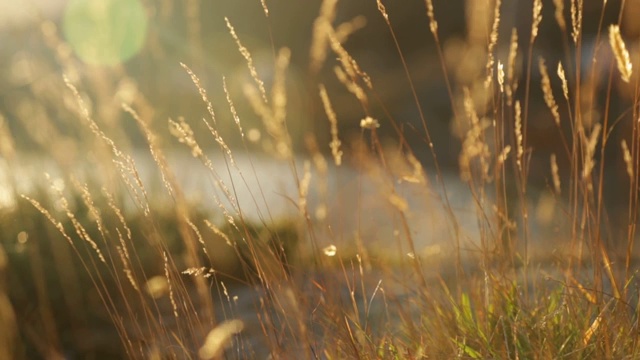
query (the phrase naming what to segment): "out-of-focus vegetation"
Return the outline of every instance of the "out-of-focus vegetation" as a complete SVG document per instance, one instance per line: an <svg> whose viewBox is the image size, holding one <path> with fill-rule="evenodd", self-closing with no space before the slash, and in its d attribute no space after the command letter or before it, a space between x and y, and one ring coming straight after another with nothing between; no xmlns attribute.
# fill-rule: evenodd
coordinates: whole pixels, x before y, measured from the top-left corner
<svg viewBox="0 0 640 360"><path fill-rule="evenodd" d="M640 148L637 67L638 1L453 1L398 3L380 1L246 1L240 2L104 0L35 1L5 6L0 49L0 358L327 358L634 358L638 356L637 217Z"/></svg>

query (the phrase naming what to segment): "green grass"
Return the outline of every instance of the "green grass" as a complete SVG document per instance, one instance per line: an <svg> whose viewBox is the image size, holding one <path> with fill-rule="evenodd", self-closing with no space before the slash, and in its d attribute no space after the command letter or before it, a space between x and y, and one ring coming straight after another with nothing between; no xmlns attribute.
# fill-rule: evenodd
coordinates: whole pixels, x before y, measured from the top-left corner
<svg viewBox="0 0 640 360"><path fill-rule="evenodd" d="M512 31L499 21L506 7L481 9L466 18L468 29L483 30L461 39L457 51L438 29L466 14L443 14L427 0L423 26L431 30L435 63L429 66L443 69L441 91L447 90L454 124L445 137L422 105L417 90L422 80L403 48L401 20L380 1L367 20L386 34L403 78L401 92L417 110L411 122L393 115L384 95L400 85L381 74L368 73L367 60L350 54L350 38L357 37L363 19L337 24L332 1L324 1L311 36L304 41L310 75L304 87L294 81L300 77L300 49L280 47L274 20L295 14L277 13L278 7L259 15L272 44L261 47L229 19L227 41L248 65L219 81L197 63L206 44L206 23L188 7L174 13L158 12L151 24L168 26L137 58L119 67L85 67L67 48L52 22L44 22L38 35L49 56L29 55L33 71L55 74L15 91L0 124L0 170L8 176L0 197L11 199L0 210L0 358L235 358L417 359L428 358L582 359L593 358L628 359L638 358L638 303L636 235L640 146L637 117L640 85L634 72L629 79L623 42L603 19L595 33L603 40L591 63L582 69L583 33L571 35L592 17L581 18L581 1L567 3L561 21L543 10L542 29L560 31L565 40L561 63L565 74L556 76L557 60L538 61L538 24L521 37L517 50L503 35ZM167 56L172 44L163 42L173 17L179 17L189 35L180 49L189 60L172 64L191 84L199 99L184 99L179 89L165 100L146 97L136 86L136 66ZM295 211L292 216L274 216L267 211L255 221L237 200L238 194L250 194L257 209L271 188L249 188L250 179L277 176L237 167L236 156L259 161L258 151L288 166L296 190L278 195ZM168 160L172 152L188 150L207 172L210 193L192 196ZM410 188L437 199L428 210L441 215L439 223L448 235L426 248L413 230L428 216L413 206ZM477 241L468 241L455 197L458 186L444 176L455 165L474 206ZM55 175L38 177L24 171L32 147L49 158ZM142 148L153 161L151 182L131 156ZM441 158L442 143L460 144L456 165ZM376 198L385 222L370 217L362 204ZM349 168L355 178L344 181L331 176L340 166ZM306 129L298 117L323 120ZM356 111L362 123L343 124ZM311 100L326 116L303 104ZM208 157L214 152L221 154L222 164ZM611 105L623 97L629 98L620 108ZM194 106L199 109L185 114L174 113ZM451 57L453 51L469 52L463 57ZM355 207L355 218L341 214ZM549 123L541 137L537 125ZM341 228L340 220L358 222Z"/></svg>

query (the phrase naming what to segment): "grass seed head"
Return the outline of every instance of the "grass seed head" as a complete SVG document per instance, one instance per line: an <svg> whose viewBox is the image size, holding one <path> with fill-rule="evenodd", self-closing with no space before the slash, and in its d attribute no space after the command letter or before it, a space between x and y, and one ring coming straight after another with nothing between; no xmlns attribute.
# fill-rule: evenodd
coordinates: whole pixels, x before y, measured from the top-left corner
<svg viewBox="0 0 640 360"><path fill-rule="evenodd" d="M632 65L628 51L620 33L620 29L618 25L611 25L609 28L609 42L616 59L617 66L620 73L623 81L628 83L632 74Z"/></svg>
<svg viewBox="0 0 640 360"><path fill-rule="evenodd" d="M551 112L553 116L555 124L560 127L560 116L558 111L558 107L554 98L549 75L543 58L539 58L539 70L542 78L541 83L542 90L544 95L544 100L547 106Z"/></svg>

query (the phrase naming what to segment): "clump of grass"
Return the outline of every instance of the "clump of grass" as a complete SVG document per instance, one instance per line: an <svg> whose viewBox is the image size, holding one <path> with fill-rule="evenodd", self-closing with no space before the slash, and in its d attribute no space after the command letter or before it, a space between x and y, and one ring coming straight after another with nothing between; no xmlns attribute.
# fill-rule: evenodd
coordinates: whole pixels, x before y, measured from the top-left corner
<svg viewBox="0 0 640 360"><path fill-rule="evenodd" d="M348 37L364 23L361 17L336 25L337 0L324 0L313 26L309 68L314 77L333 65L332 77L361 107L359 127L352 142L342 131L326 79L312 84L310 93L325 109L328 145L312 134L305 138L310 160L298 161L295 135L289 132L289 82L291 49L273 47L273 75L269 82L227 17L229 35L246 63L251 78L242 88L247 103L267 135L265 150L289 168L296 190L282 196L295 210L289 218L273 216L262 185L253 161L241 168L237 153L250 154L242 112L223 76L224 108L229 110L238 145L230 145L205 82L187 63L179 63L207 109L201 131L189 117L177 117L164 124L173 139L159 132L149 102L138 92L125 103L119 115L132 121L154 168L157 186L150 185L131 151L130 140L98 115L86 98L100 104L111 89L96 79L85 86L71 57L57 58L67 75L55 80L54 89L62 94L55 110L76 118L76 138L52 130L50 143L34 128L30 128L33 141L52 153L62 173L31 189L19 190L14 134L0 121L0 149L9 178L10 205L3 209L0 249L0 298L1 344L13 344L18 330L26 347L0 346L0 356L61 356L70 349L87 355L138 358L256 358L268 353L272 358L516 358L632 358L638 356L638 326L635 233L638 209L638 162L640 151L637 122L629 122L630 137L617 138L627 112L610 109L615 82L633 83L633 65L619 25L600 22L598 35L608 28L610 47L597 46L588 70L583 67L583 1L570 2L571 34L567 32L563 1L555 1L555 20L565 39L566 59L559 62L534 55L544 23L543 1L532 2L530 32L522 55L522 33L505 27L502 1L468 16L469 28L487 30L470 35L462 50L476 55L455 82L451 76L438 23L438 7L426 0L426 13L459 136L458 174L472 204L473 233L468 237L454 199L456 187L448 179L437 154L441 144L455 139L435 137L396 30L397 20L382 0L376 2L379 19L389 32L418 115L420 144L409 143L404 120L393 118L378 90L383 87L349 50ZM178 143L207 170L210 206L204 210L190 200L167 156L169 140ZM534 103L538 96L560 146L547 150L533 137ZM607 189L620 180L606 175L617 161L624 165L628 202L617 212L607 207ZM416 204L425 197L436 199L428 211L439 214L436 223L447 237L426 245L417 229L430 215ZM331 204L331 172L350 167L356 190ZM87 340L83 334L98 323L109 323L120 347ZM61 144L90 153L85 171L78 171L60 150ZM267 208L253 221L239 196L247 193L258 210L264 202ZM594 84L608 80L604 100L595 98L582 83ZM344 234L330 218L334 213L355 224ZM51 23L44 32L53 48L63 45ZM608 72L599 73L595 64L607 50L611 60ZM374 217L362 203L375 199L385 220ZM58 128L43 110L37 117L44 129ZM624 234L606 230L611 217L624 226ZM633 91L630 102L632 117L637 118L638 91ZM190 37L200 44L199 24L189 25ZM220 151L220 165L209 154L210 143ZM594 117L599 99L606 103L602 118ZM198 2L192 2L187 15L192 22ZM268 21L273 15L263 0L261 6ZM341 216L347 207L356 213L354 217ZM338 178L336 192L348 185ZM257 189L249 185L251 177L258 179ZM121 70L108 75L127 77ZM557 79L547 71L557 67ZM324 157L333 157L334 169ZM386 246L371 247L375 240Z"/></svg>

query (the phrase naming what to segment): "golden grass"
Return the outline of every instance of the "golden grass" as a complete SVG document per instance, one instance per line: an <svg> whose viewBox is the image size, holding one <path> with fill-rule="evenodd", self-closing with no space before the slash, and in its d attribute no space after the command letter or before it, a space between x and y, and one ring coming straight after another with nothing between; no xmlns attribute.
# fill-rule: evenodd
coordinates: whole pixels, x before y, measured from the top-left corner
<svg viewBox="0 0 640 360"><path fill-rule="evenodd" d="M620 33L620 29L618 25L611 25L609 28L609 42L615 56L618 69L620 71L621 77L624 82L629 82L631 77L632 71L632 66L629 55L624 42Z"/></svg>
<svg viewBox="0 0 640 360"><path fill-rule="evenodd" d="M338 137L338 126L337 117L331 105L326 89L324 85L320 84L319 89L320 96L326 113L331 126L331 133L332 139L329 145L336 165L339 166L341 165L343 152L340 150L341 142Z"/></svg>
<svg viewBox="0 0 640 360"><path fill-rule="evenodd" d="M130 358L313 358L339 359L498 358L634 358L638 356L637 252L635 247L640 149L637 121L626 121L627 110L611 106L616 79L611 61L608 82L599 80L594 64L581 70L583 1L570 0L571 31L567 29L563 1L554 1L556 23L571 48L557 65L558 87L540 56L533 71L534 53L545 23L542 0L532 2L530 37L523 55L517 29L504 29L503 1L470 4L469 33L462 47L470 59L460 83L452 83L438 23L433 2L425 0L426 19L444 75L440 91L447 89L453 120L462 127L457 163L459 182L448 177L437 154L443 143L454 141L453 134L434 133L436 121L425 111L414 76L390 5L377 0L375 9L393 42L419 119L396 119L381 94L380 74L371 73L347 40L367 22L360 16L336 25L339 3L334 0L322 0L309 43L310 97L318 100L328 121L324 133L292 134L288 126L296 120L291 87L299 53L272 43L273 69L269 78L257 64L257 49L247 49L226 16L229 40L237 46L251 79L239 86L229 74L221 77L221 92L215 90L185 63L174 64L193 85L206 117L194 122L189 116L173 116L163 123L170 136L163 136L148 102L134 90L120 108L106 100L122 86L107 85L112 77L131 81L124 68L88 74L87 82L60 46L65 46L52 22L43 24L42 32L66 74L53 81L59 97L27 99L21 109L26 125L39 121L43 129L57 129L47 110L54 102L57 114L73 117L72 136L53 130L50 143L35 126L26 126L35 141L57 156L62 175L48 177L41 193L9 189L21 199L7 213L25 223L7 225L7 234L19 234L0 243L0 359L34 354L53 358L82 343L82 334L96 322L96 307L120 339L118 355ZM276 219L269 203L253 222L240 198L248 194L257 209L270 189L248 186L251 175L261 182L283 174L257 174L250 146L257 145L289 167L295 190L280 195L294 211L291 219ZM206 169L211 193L197 195L211 205L204 212L190 199L171 164L169 141L177 142ZM147 182L131 151L131 138L102 117L130 119L144 141L159 186ZM606 27L621 82L630 83L633 65L618 23ZM4 116L0 116L0 152L11 175L20 144ZM69 309L89 308L89 313L70 320L74 340L68 340L62 325L56 324L58 304L46 300L51 292ZM203 3L193 0L184 5L190 41L197 47L205 40L197 14ZM626 174L629 201L616 211L606 206L607 186L623 188L611 171ZM58 146L66 141L88 154L88 175L65 163ZM341 90L362 108L358 119L343 118L336 108ZM542 137L559 138L557 148L539 140L535 129L543 120L551 123ZM606 83L606 98L596 100L584 84L594 87ZM19 306L30 295L37 301L35 316ZM277 15L260 2L269 32ZM454 198L461 191L470 204L466 216ZM23 290L19 274L25 266L33 290ZM424 224L428 232L442 230L437 241L425 244ZM630 114L637 120L638 89L633 90ZM624 236L606 230L610 223L622 224ZM561 90L567 106L562 111L553 93ZM597 118L597 100L605 101L604 114ZM13 346L18 336L34 350ZM346 181L332 175L351 170ZM218 149L221 158L210 157L211 147ZM244 149L250 166L240 165ZM227 118L220 116L219 107L230 110ZM71 274L84 283L69 284ZM246 99L235 98L240 88ZM604 61L595 52L593 62ZM463 231L472 223L472 235Z"/></svg>

